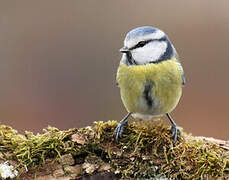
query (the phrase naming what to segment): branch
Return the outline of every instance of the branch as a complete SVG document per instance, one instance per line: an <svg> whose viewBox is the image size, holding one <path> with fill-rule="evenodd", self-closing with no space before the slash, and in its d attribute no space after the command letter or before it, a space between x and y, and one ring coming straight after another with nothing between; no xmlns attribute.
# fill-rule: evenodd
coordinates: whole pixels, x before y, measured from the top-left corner
<svg viewBox="0 0 229 180"><path fill-rule="evenodd" d="M2 178L11 177L6 175L1 165L6 165L10 166L12 172L18 171L14 174L19 179L56 179L65 177L65 179L77 179L82 177L93 176L97 179L101 179L102 176L108 179L157 179L161 178L166 179L199 179L216 178L220 177L225 179L229 178L229 141L218 140L213 138L198 137L194 137L183 132L182 135L175 144L171 141L169 128L160 123L153 126L144 126L133 123L129 125L120 141L116 143L113 137L114 129L117 125L117 121L109 121L107 122L95 122L94 127L89 127L77 129L70 129L66 131L61 131L52 127L45 129L43 134L39 134L35 135L30 132L25 132L25 135L18 134L16 130L14 130L10 127L2 125L0 128L0 164L0 174Z"/></svg>

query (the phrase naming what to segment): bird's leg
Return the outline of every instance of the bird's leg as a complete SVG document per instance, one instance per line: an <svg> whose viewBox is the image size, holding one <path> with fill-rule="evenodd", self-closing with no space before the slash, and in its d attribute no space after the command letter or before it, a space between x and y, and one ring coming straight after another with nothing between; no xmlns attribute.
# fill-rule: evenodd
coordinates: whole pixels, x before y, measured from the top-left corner
<svg viewBox="0 0 229 180"><path fill-rule="evenodd" d="M114 134L116 142L117 140L118 142L118 139L122 137L123 131L124 131L127 124L127 121L128 117L132 114L129 112L119 123L115 130Z"/></svg>
<svg viewBox="0 0 229 180"><path fill-rule="evenodd" d="M178 128L178 127L174 121L168 113L166 113L167 116L170 121L172 126L171 129L172 136L171 136L174 142L176 142L177 138L177 137L181 135L181 132Z"/></svg>

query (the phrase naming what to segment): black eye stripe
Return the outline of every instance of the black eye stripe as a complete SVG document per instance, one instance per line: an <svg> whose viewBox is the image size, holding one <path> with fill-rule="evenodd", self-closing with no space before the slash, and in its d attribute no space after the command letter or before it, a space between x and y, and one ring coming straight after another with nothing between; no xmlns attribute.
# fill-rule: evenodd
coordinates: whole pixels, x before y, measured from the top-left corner
<svg viewBox="0 0 229 180"><path fill-rule="evenodd" d="M148 43L153 41L154 40L150 39L151 40L141 41L136 45L129 49L131 50L141 47L145 46L147 43L148 45Z"/></svg>
<svg viewBox="0 0 229 180"><path fill-rule="evenodd" d="M165 36L159 39L157 39L157 41L161 41L159 42L164 41L168 41L168 40Z"/></svg>
<svg viewBox="0 0 229 180"><path fill-rule="evenodd" d="M167 41L167 39L165 36L159 39L150 39L145 41L141 41L136 45L128 49L132 50L137 48L142 47L151 42L155 41L159 41L159 42L163 41Z"/></svg>
<svg viewBox="0 0 229 180"><path fill-rule="evenodd" d="M153 40L148 40L146 41L141 41L134 47L136 48L145 46L147 44Z"/></svg>

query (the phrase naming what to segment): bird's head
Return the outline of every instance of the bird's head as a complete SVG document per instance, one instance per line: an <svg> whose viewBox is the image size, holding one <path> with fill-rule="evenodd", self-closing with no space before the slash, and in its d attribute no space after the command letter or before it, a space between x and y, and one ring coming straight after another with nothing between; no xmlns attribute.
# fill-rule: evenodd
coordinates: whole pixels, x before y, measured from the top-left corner
<svg viewBox="0 0 229 180"><path fill-rule="evenodd" d="M119 50L123 53L123 55L121 61L126 64L129 65L141 65L151 63L156 63L169 59L174 56L176 52L173 46L166 35L162 30L153 27L147 26L143 26L145 27L139 27L128 32L125 38L124 43L124 47Z"/></svg>

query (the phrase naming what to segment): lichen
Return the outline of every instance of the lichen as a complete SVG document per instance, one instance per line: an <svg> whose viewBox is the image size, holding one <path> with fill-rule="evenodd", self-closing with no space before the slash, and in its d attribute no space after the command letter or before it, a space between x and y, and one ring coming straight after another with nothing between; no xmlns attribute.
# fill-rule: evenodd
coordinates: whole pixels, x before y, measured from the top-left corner
<svg viewBox="0 0 229 180"><path fill-rule="evenodd" d="M194 137L183 132L182 135L174 145L171 136L169 128L160 123L148 126L133 123L129 124L122 137L119 142L115 141L113 136L115 127L117 126L117 121L100 122L95 122L94 127L89 127L77 129L72 129L65 131L61 131L56 128L50 127L44 130L44 133L35 135L31 132L25 132L24 135L17 133L17 131L8 126L0 125L0 162L9 161L18 170L21 177L24 177L29 174L34 177L43 176L68 176L72 178L79 177L89 174L92 175L103 171L115 173L117 177L125 179L155 179L194 179L215 178L219 177L224 178L229 178L229 151L214 143L202 140Z"/></svg>
<svg viewBox="0 0 229 180"><path fill-rule="evenodd" d="M17 177L18 173L18 171L14 169L15 168L11 165L9 165L7 161L1 164L0 165L0 178L5 179L9 178L12 179L16 177Z"/></svg>

